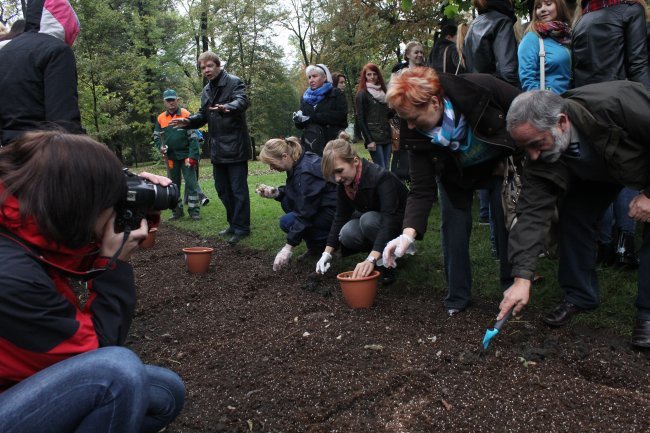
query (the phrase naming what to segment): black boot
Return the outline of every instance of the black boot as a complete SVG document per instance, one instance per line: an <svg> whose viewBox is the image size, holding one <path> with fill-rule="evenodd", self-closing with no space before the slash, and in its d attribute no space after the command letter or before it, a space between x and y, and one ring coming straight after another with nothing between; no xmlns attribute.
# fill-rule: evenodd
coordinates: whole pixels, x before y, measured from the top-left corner
<svg viewBox="0 0 650 433"><path fill-rule="evenodd" d="M382 285L386 286L394 283L396 279L396 269L394 268L389 268L381 266L379 269L381 273L381 279Z"/></svg>
<svg viewBox="0 0 650 433"><path fill-rule="evenodd" d="M615 255L615 263L616 265L632 269L638 268L639 264L638 256L636 255L634 241L634 234L621 232L618 237Z"/></svg>

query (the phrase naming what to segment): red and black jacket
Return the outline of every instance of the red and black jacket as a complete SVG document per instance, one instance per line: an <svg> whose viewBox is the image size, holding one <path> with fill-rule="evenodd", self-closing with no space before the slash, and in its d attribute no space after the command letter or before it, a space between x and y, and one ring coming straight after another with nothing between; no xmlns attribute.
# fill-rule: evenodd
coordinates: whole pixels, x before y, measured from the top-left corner
<svg viewBox="0 0 650 433"><path fill-rule="evenodd" d="M0 208L0 336L0 392L51 365L75 355L106 346L124 344L132 319L135 306L135 287L132 269L129 264L119 261L97 277L87 282L89 297L85 304L81 305L70 284L69 273L61 270L80 271L105 267L110 259L97 256L98 245L92 244L76 250L72 250L47 240L40 232L33 218L21 219L18 208L18 200L10 196Z"/></svg>

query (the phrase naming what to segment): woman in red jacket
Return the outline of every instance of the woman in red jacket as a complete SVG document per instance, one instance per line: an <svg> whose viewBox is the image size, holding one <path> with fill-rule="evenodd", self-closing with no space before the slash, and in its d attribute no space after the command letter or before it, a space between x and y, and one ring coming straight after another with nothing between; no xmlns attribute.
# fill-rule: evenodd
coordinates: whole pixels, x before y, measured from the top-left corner
<svg viewBox="0 0 650 433"><path fill-rule="evenodd" d="M157 432L173 420L181 410L184 400L184 387L180 377L167 369L143 364L133 352L120 346L124 344L135 311L135 289L133 270L127 261L148 232L147 222L143 219L137 228L125 234L115 232L115 207L126 195L126 181L120 161L107 147L85 136L51 132L30 132L0 150L0 295L0 431L35 432ZM69 278L87 280L88 300L81 306L71 286ZM162 186L170 185L170 179L143 173L147 179Z"/></svg>

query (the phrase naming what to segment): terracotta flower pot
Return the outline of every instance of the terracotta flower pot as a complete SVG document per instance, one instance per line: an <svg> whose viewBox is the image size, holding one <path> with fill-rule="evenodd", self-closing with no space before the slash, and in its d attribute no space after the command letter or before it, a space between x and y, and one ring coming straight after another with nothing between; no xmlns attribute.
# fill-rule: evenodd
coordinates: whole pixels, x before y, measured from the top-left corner
<svg viewBox="0 0 650 433"><path fill-rule="evenodd" d="M148 235L144 240L139 243L140 247L144 249L152 248L154 245L156 237L157 232L158 228L153 228L149 229Z"/></svg>
<svg viewBox="0 0 650 433"><path fill-rule="evenodd" d="M337 278L340 284L343 296L347 305L353 308L369 308L373 305L377 290L377 286L380 272L375 270L369 276L361 278L352 278L353 271L344 272L337 275Z"/></svg>
<svg viewBox="0 0 650 433"><path fill-rule="evenodd" d="M183 248L185 259L189 272L195 274L207 272L210 264L213 248L207 247L190 247L188 248Z"/></svg>

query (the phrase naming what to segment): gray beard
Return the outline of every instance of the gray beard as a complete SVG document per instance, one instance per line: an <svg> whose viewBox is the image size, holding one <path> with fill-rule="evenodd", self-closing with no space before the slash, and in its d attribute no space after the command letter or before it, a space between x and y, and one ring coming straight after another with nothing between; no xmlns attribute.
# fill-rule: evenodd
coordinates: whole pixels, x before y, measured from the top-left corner
<svg viewBox="0 0 650 433"><path fill-rule="evenodd" d="M566 132L562 132L558 127L553 127L550 132L554 140L554 145L553 149L541 152L540 155L540 159L545 162L549 163L553 163L557 161L561 156L563 152L567 149L570 143L570 130Z"/></svg>

